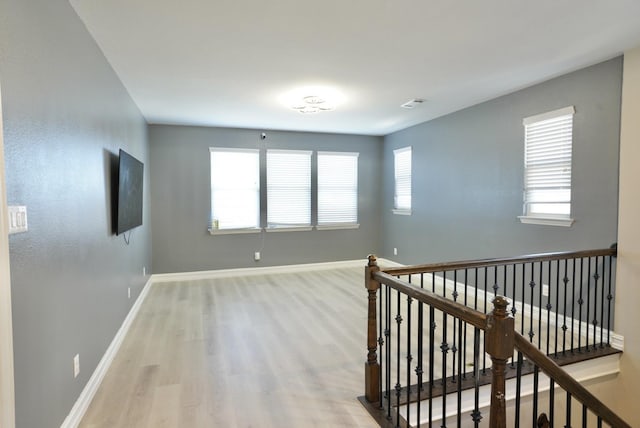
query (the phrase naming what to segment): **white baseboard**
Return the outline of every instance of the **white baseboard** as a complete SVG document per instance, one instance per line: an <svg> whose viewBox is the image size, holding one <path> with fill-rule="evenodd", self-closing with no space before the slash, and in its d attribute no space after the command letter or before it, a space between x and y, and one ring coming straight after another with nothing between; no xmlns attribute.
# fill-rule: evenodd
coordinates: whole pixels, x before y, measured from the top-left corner
<svg viewBox="0 0 640 428"><path fill-rule="evenodd" d="M178 281L189 281L216 278L273 274L290 273L305 271L317 271L355 267L362 267L364 273L364 268L367 264L367 259L354 260L318 263L287 265L260 267L239 268L189 272L176 273L156 274L152 275L151 279L153 283L158 283ZM393 262L383 259L377 259L381 263L391 265L395 262Z"/></svg>
<svg viewBox="0 0 640 428"><path fill-rule="evenodd" d="M81 393L71 410L61 425L61 428L74 428L78 427L110 366L142 304L146 297L152 284L151 278L149 279L138 297L106 351Z"/></svg>

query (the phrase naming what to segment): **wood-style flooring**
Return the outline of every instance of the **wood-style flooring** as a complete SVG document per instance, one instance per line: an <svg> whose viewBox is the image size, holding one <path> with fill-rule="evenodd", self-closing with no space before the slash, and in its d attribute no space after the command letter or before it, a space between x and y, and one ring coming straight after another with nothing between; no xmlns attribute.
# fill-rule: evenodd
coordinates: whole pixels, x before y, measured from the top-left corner
<svg viewBox="0 0 640 428"><path fill-rule="evenodd" d="M152 287L80 425L85 428L189 427L376 427L376 423L356 399L364 390L364 362L366 358L366 309L367 301L362 268L344 268L338 270L225 278L156 284Z"/></svg>

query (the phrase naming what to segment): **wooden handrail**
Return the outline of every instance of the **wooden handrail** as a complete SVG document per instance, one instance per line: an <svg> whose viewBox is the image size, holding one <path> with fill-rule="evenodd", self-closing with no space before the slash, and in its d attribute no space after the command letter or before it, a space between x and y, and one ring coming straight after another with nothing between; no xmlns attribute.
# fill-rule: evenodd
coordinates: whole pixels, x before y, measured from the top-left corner
<svg viewBox="0 0 640 428"><path fill-rule="evenodd" d="M486 329L487 316L486 315L471 308L425 289L413 286L385 272L377 271L371 276L378 282L389 286L419 301L460 319L465 322L481 329Z"/></svg>
<svg viewBox="0 0 640 428"><path fill-rule="evenodd" d="M527 255L505 258L498 258L451 262L416 265L384 269L384 272L393 275L401 275L438 272L492 266L496 266L547 261L600 256L617 256L617 248L576 251L546 253Z"/></svg>
<svg viewBox="0 0 640 428"><path fill-rule="evenodd" d="M526 358L535 364L561 387L610 425L617 428L630 428L632 427L618 416L552 360L545 355L523 336L515 331L515 348L519 350Z"/></svg>

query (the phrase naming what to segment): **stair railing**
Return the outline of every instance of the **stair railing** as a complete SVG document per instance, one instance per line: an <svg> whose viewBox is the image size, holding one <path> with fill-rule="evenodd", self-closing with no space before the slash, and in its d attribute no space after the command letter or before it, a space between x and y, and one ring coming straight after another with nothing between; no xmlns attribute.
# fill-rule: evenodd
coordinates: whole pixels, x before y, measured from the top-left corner
<svg viewBox="0 0 640 428"><path fill-rule="evenodd" d="M527 270L525 263L548 262L548 268L541 268L537 280L540 286L545 273L550 280L554 274L558 285L563 259L565 279L571 270L575 278L576 270L589 272L586 282L591 281L591 267L595 269L595 296L599 293L612 295L611 257L616 254L614 249L572 253L560 253L554 258L550 255L527 256L519 258L416 266L381 270L374 255L369 256L365 274L365 282L368 293L367 359L365 363L365 397L367 402L376 407L385 415L379 421L382 426L411 427L413 418L420 427L421 411L429 413L430 427L433 411L431 399L426 410L419 405L412 416L409 409L400 418L400 405L419 401L434 396L439 389L442 402L442 418L447 419L446 392L457 391L457 426L461 425L462 386L464 382L475 384L475 407L471 415L476 427L482 418L479 408L478 393L479 385L490 383L480 379L484 375L491 375L490 428L507 426L505 378L508 363L521 374L524 352L528 357L534 348L538 353L530 359L539 367L548 374L548 360L552 362L551 376L557 375L559 367L538 350L530 337L526 347L521 343L528 341L515 330L514 319L507 309L509 301L495 293L492 311L486 315L478 310L477 288L475 294L475 307L470 307L466 297L467 269L492 266L497 280L499 266L504 266L505 291L508 265L513 267L509 274L515 278L518 262L522 265L523 285L525 272L532 277L530 284L534 284L534 264ZM599 421L614 421L613 426L625 427L614 414L592 396L574 380L566 385L564 376L556 383L597 415ZM436 326L436 311L442 314L441 323L445 334L441 337L442 365L440 386L435 380L434 333ZM436 272L443 271L442 282L447 283L447 269L453 276L453 300L435 292ZM458 302L457 271L464 269L465 304ZM400 343L401 325L405 320L407 325L407 343ZM447 377L447 359L450 351L453 356L453 373ZM416 345L411 342L412 320L418 331ZM423 282L424 273L431 273L431 291ZM467 343L465 336L473 330L473 350ZM420 286L411 284L413 274L420 274ZM597 289L598 269L606 276ZM479 363L485 354L490 356L490 365ZM406 367L401 365L401 352L406 353ZM424 309L428 309L428 328L423 331L426 315ZM416 350L417 363L414 371L412 350ZM418 311L411 312L414 298L418 303ZM484 292L487 298L487 273L485 269ZM572 257L574 266L567 270L567 260ZM447 326L453 330L453 339L448 339ZM397 362L395 368L391 367L392 354ZM429 348L429 357L423 355L423 348ZM416 373L417 382L411 381L412 371ZM551 265L553 259L557 273L553 274ZM427 382L423 382L426 369L429 371ZM515 359L516 340L518 352L517 366ZM471 363L467 364L467 354L472 354ZM408 275L408 282L400 279L401 275ZM397 341L391 341L395 327ZM401 304L401 296L405 296L408 302ZM473 366L472 373L466 373L469 365ZM404 388L400 379L407 379ZM424 346L424 340L429 340L429 346ZM394 310L396 315L392 321L391 314ZM600 336L605 335L600 325ZM395 376L395 387L390 379ZM609 272L607 285L606 273L607 267ZM513 296L517 295L514 283ZM576 258L581 260L576 268ZM541 363L540 354L546 359ZM516 425L520 426L518 414Z"/></svg>

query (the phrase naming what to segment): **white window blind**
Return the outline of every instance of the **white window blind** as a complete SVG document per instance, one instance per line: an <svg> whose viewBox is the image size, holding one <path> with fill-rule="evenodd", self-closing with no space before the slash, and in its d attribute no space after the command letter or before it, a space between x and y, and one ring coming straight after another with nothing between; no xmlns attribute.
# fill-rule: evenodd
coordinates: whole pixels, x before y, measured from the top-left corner
<svg viewBox="0 0 640 428"><path fill-rule="evenodd" d="M358 153L328 152L318 152L318 225L343 224L357 224L358 198Z"/></svg>
<svg viewBox="0 0 640 428"><path fill-rule="evenodd" d="M395 183L394 200L394 207L397 212L404 212L409 213L412 205L411 196L412 153L412 149L410 146L394 150L394 179Z"/></svg>
<svg viewBox="0 0 640 428"><path fill-rule="evenodd" d="M259 205L260 182L259 173L259 151L247 149L210 148L211 170L211 229L229 229L258 228L260 212Z"/></svg>
<svg viewBox="0 0 640 428"><path fill-rule="evenodd" d="M525 140L524 215L534 217L569 218L571 210L571 178L572 156L572 138L574 107L565 108L523 119L525 131Z"/></svg>
<svg viewBox="0 0 640 428"><path fill-rule="evenodd" d="M275 150L267 150L267 222L269 227L294 227L311 225L311 151Z"/></svg>

